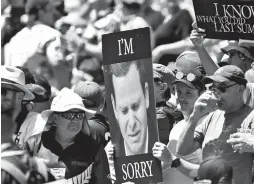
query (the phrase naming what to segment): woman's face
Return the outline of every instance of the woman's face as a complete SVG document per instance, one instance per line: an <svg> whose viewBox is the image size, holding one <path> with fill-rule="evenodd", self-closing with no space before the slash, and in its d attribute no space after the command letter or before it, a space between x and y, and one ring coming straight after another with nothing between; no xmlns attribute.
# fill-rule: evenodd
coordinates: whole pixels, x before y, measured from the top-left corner
<svg viewBox="0 0 254 184"><path fill-rule="evenodd" d="M194 105L199 96L199 93L197 89L193 89L189 87L183 83L180 82L175 85L175 89L177 100L177 102L180 106L180 111L185 112L189 114L191 114L193 110Z"/></svg>
<svg viewBox="0 0 254 184"><path fill-rule="evenodd" d="M70 111L64 112L60 114L57 114L57 120L56 125L57 123L57 129L61 132L65 134L63 135L70 136L74 136L78 134L81 131L83 123L87 121L85 114L85 112L78 109L71 109Z"/></svg>

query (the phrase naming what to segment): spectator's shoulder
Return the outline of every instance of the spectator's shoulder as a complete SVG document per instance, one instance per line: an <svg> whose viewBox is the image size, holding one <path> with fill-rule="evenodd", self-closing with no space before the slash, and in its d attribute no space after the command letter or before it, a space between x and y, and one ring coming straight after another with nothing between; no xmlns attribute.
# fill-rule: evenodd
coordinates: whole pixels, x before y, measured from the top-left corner
<svg viewBox="0 0 254 184"><path fill-rule="evenodd" d="M254 129L254 110L252 110L249 115L245 118L241 126L242 128L247 129Z"/></svg>

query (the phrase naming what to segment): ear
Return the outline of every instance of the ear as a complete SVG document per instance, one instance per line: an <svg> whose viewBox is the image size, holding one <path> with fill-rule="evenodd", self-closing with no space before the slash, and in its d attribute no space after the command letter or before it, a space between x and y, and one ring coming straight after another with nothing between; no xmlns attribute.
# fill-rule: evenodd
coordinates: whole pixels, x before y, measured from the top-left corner
<svg viewBox="0 0 254 184"><path fill-rule="evenodd" d="M116 108L115 101L113 94L111 94L111 100L114 112L116 119L118 119L118 116Z"/></svg>
<svg viewBox="0 0 254 184"><path fill-rule="evenodd" d="M28 102L30 103L26 104L26 107L29 112L35 111L33 110L37 107L36 106L34 102Z"/></svg>
<svg viewBox="0 0 254 184"><path fill-rule="evenodd" d="M148 110L149 106L149 87L147 82L145 82L145 89L144 93L145 97L146 107Z"/></svg>
<svg viewBox="0 0 254 184"><path fill-rule="evenodd" d="M58 115L57 115L53 113L53 114L50 115L48 119L48 122L52 122L52 123L53 124L57 126L58 124L58 117L59 119ZM50 125L51 123L49 123Z"/></svg>
<svg viewBox="0 0 254 184"><path fill-rule="evenodd" d="M161 90L164 91L166 90L168 86L167 83L162 83L161 86Z"/></svg>

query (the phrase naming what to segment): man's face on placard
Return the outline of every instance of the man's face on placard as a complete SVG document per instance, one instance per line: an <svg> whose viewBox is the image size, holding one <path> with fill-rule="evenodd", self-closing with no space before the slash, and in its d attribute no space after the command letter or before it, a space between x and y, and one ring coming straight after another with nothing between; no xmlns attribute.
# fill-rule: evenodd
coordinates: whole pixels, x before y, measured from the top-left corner
<svg viewBox="0 0 254 184"><path fill-rule="evenodd" d="M125 76L117 77L113 75L113 83L115 98L112 94L112 102L115 114L117 120L123 137L125 142L125 148L129 155L141 154L147 152L146 148L147 132L147 110L149 106L149 92L148 85L149 84L145 83L144 91L141 84L139 72L135 64L132 64L130 67L128 72Z"/></svg>

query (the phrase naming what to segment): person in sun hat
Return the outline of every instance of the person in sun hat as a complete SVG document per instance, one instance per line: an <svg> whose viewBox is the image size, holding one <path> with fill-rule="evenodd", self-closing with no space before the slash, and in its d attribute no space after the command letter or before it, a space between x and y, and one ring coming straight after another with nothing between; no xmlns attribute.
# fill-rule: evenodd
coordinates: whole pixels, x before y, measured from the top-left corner
<svg viewBox="0 0 254 184"><path fill-rule="evenodd" d="M34 96L25 86L25 76L23 72L19 69L15 67L11 66L5 66L1 65L1 105L2 109L0 110L5 111L14 110L13 117L13 121L16 121L16 119L21 110L21 106L22 100L31 100L35 97Z"/></svg>
<svg viewBox="0 0 254 184"><path fill-rule="evenodd" d="M44 159L49 164L51 168L50 170L53 175L58 177L58 179L62 178L69 179L80 179L84 182L89 183L108 183L111 181L107 177L109 171L107 158L103 147L90 136L89 126L87 120L93 115L93 111L88 109L84 106L82 98L71 90L67 88L63 88L53 100L50 109L42 112L41 115L42 119L47 122L43 133L37 135L30 138L27 142L26 149L30 150L30 153ZM55 172L58 167L62 168L58 176ZM81 175L87 176L79 178Z"/></svg>
<svg viewBox="0 0 254 184"><path fill-rule="evenodd" d="M10 183L15 184L19 184L28 183L32 181L35 183L43 183L55 180L48 175L46 165L40 161L36 158L30 157L29 153L23 151L18 148L13 140L13 135L15 132L17 123L15 121L17 116L21 109L21 103L24 98L29 99L33 99L34 97L30 91L25 88L25 76L23 72L19 69L15 67L5 66L1 66L1 119L1 184L8 184Z"/></svg>
<svg viewBox="0 0 254 184"><path fill-rule="evenodd" d="M103 145L104 145L105 147L109 140L109 125L105 116L105 108L104 110L106 101L103 96L102 91L100 87L97 83L89 81L84 81L86 82L81 82L77 83L74 87L74 92L78 94L83 100L84 105L88 108L95 111L95 115L88 120L89 127L91 128L91 133L96 140Z"/></svg>

